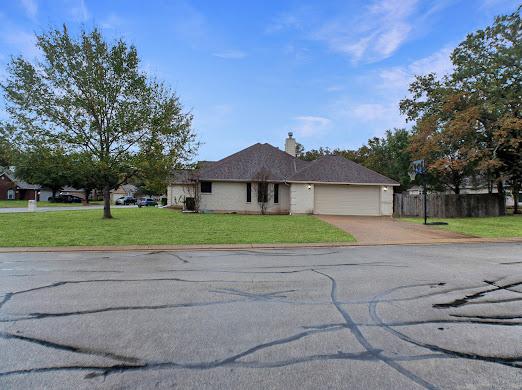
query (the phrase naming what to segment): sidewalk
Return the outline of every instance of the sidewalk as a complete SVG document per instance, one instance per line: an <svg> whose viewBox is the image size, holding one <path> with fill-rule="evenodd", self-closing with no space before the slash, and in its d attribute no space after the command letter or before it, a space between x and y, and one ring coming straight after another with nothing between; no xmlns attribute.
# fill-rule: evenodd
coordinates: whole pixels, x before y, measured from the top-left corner
<svg viewBox="0 0 522 390"><path fill-rule="evenodd" d="M522 237L515 238L475 238L441 239L436 241L416 242L370 243L355 242L349 243L313 243L295 244L291 243L287 244L226 244L204 245L131 245L109 246L74 246L52 247L0 247L0 253L26 253L49 252L120 252L129 251L133 252L148 251L204 251L211 250L215 251L226 250L276 249L307 248L332 248L355 247L390 245L417 245L462 244L499 243L522 243Z"/></svg>

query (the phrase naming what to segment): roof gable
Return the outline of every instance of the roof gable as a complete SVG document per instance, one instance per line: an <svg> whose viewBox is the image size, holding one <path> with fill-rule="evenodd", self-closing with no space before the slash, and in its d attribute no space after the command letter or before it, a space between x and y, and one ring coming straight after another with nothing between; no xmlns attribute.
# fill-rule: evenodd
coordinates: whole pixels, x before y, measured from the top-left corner
<svg viewBox="0 0 522 390"><path fill-rule="evenodd" d="M301 160L267 143L257 143L218 161L205 164L197 170L187 169L174 171L172 183L185 184L191 182L195 179L207 181L259 181L264 180L276 182L315 182L334 183L399 185L396 181L340 156L332 155L322 157L314 161L307 161Z"/></svg>
<svg viewBox="0 0 522 390"><path fill-rule="evenodd" d="M249 181L257 179L262 175L264 180L275 181L285 181L291 176L308 163L300 160L277 148L267 143L258 143L216 162L200 170L199 175L200 180L226 180Z"/></svg>
<svg viewBox="0 0 522 390"><path fill-rule="evenodd" d="M307 166L296 173L289 178L290 182L295 181L299 181L340 183L363 184L379 184L398 185L399 183L387 177L343 157L334 155L328 155L320 158L312 162Z"/></svg>

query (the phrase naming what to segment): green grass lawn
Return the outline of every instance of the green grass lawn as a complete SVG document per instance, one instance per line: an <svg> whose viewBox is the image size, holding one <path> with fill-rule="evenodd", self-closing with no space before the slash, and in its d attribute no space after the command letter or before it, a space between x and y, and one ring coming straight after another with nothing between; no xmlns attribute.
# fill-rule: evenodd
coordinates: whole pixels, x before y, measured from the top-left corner
<svg viewBox="0 0 522 390"><path fill-rule="evenodd" d="M28 200L0 200L0 208L27 208L28 204ZM38 207L54 207L81 206L81 203L54 203L46 201L40 201L36 203ZM91 205L100 205L104 202L94 201L89 203Z"/></svg>
<svg viewBox="0 0 522 390"><path fill-rule="evenodd" d="M499 238L506 237L522 237L522 215L507 215L509 216L495 217L467 218L454 218L440 219L436 218L427 220L430 222L448 222L447 226L436 226L439 228L474 236L483 237ZM423 218L402 218L401 220L419 223L423 222Z"/></svg>
<svg viewBox="0 0 522 390"><path fill-rule="evenodd" d="M116 209L112 210L114 218L110 220L103 220L101 210L0 214L0 247L21 246L127 245L140 244L230 244L253 243L301 243L348 242L355 241L353 237L341 230L312 216L304 215L295 216L283 215L264 216L260 215L187 214L167 209L149 208Z"/></svg>

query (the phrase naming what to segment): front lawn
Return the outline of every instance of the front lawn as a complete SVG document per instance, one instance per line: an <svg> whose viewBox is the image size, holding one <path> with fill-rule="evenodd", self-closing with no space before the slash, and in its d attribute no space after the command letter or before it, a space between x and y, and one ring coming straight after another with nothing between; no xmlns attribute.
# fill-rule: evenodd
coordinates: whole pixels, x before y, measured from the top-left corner
<svg viewBox="0 0 522 390"><path fill-rule="evenodd" d="M28 208L28 200L0 200L0 208ZM81 206L81 203L54 203L46 201L37 201L37 207L62 207ZM103 203L98 201L94 201L89 203L91 205L99 205Z"/></svg>
<svg viewBox="0 0 522 390"><path fill-rule="evenodd" d="M436 226L439 228L474 236L495 238L510 237L522 237L522 215L508 215L510 216L494 217L466 218L448 218L444 219L434 218L429 218L428 222L447 222L448 225ZM402 218L401 220L410 222L423 223L423 218Z"/></svg>
<svg viewBox="0 0 522 390"><path fill-rule="evenodd" d="M294 216L284 215L265 216L259 215L187 214L167 209L149 208L113 209L113 220L102 220L102 210L70 211L62 211L39 213L0 214L0 247L17 246L53 246L100 245L195 244L303 243L350 242L355 239L343 231L311 216L305 215Z"/></svg>

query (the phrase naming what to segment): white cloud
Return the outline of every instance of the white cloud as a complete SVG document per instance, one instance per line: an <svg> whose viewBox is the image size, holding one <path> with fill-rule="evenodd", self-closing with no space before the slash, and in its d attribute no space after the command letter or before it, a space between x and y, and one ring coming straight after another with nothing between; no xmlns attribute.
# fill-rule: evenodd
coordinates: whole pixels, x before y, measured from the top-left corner
<svg viewBox="0 0 522 390"><path fill-rule="evenodd" d="M347 55L355 62L363 61L372 62L384 59L391 55L407 40L412 29L409 19L415 13L417 6L417 0L378 0L369 5L361 16L351 21L345 16L326 23L317 31L313 34L315 39L325 42L331 50Z"/></svg>
<svg viewBox="0 0 522 390"><path fill-rule="evenodd" d="M86 5L84 0L74 0L73 2L72 0L72 5L69 9L69 13L72 20L78 22L83 22L87 21L90 17L90 13Z"/></svg>
<svg viewBox="0 0 522 390"><path fill-rule="evenodd" d="M426 27L431 24L436 14L451 4L451 0L370 0L359 12L354 12L354 7L349 5L338 7L326 17L317 9L302 7L277 17L266 30L272 33L290 29L301 32L305 39L322 42L332 51L345 55L355 63L370 63L379 61L390 57L406 42L421 34L425 33Z"/></svg>
<svg viewBox="0 0 522 390"><path fill-rule="evenodd" d="M36 39L34 34L30 33L20 30L10 28L6 31L2 32L0 39L2 40L10 46L16 51L12 54L16 55L21 54L27 57L32 58L37 57L39 54L38 48L36 46Z"/></svg>
<svg viewBox="0 0 522 390"><path fill-rule="evenodd" d="M326 91L329 92L337 92L341 91L345 89L345 87L341 85L331 85L327 87L326 86Z"/></svg>
<svg viewBox="0 0 522 390"><path fill-rule="evenodd" d="M26 11L27 16L33 19L36 17L38 10L38 5L35 0L20 0L20 3L24 9L25 13Z"/></svg>
<svg viewBox="0 0 522 390"><path fill-rule="evenodd" d="M116 29L120 27L124 24L124 19L115 14L110 14L109 16L101 21L100 26L105 29Z"/></svg>
<svg viewBox="0 0 522 390"><path fill-rule="evenodd" d="M244 51L238 50L226 50L219 52L213 53L213 56L225 59L242 59L246 57L247 55Z"/></svg>
<svg viewBox="0 0 522 390"><path fill-rule="evenodd" d="M401 66L383 69L379 72L379 77L381 81L380 85L386 89L399 89L404 93L405 93L409 85L414 79L414 75L424 75L430 73L436 73L439 77L451 72L452 66L450 56L453 49L448 46L426 57L414 61L406 66Z"/></svg>
<svg viewBox="0 0 522 390"><path fill-rule="evenodd" d="M303 137L308 137L323 134L328 129L331 124L331 120L327 118L320 116L298 116L293 118L295 122L295 126L293 126L293 130L295 130L296 134Z"/></svg>
<svg viewBox="0 0 522 390"><path fill-rule="evenodd" d="M281 14L276 17L268 26L265 31L268 33L273 33L288 29L296 29L301 27L301 21L298 15L292 14Z"/></svg>

